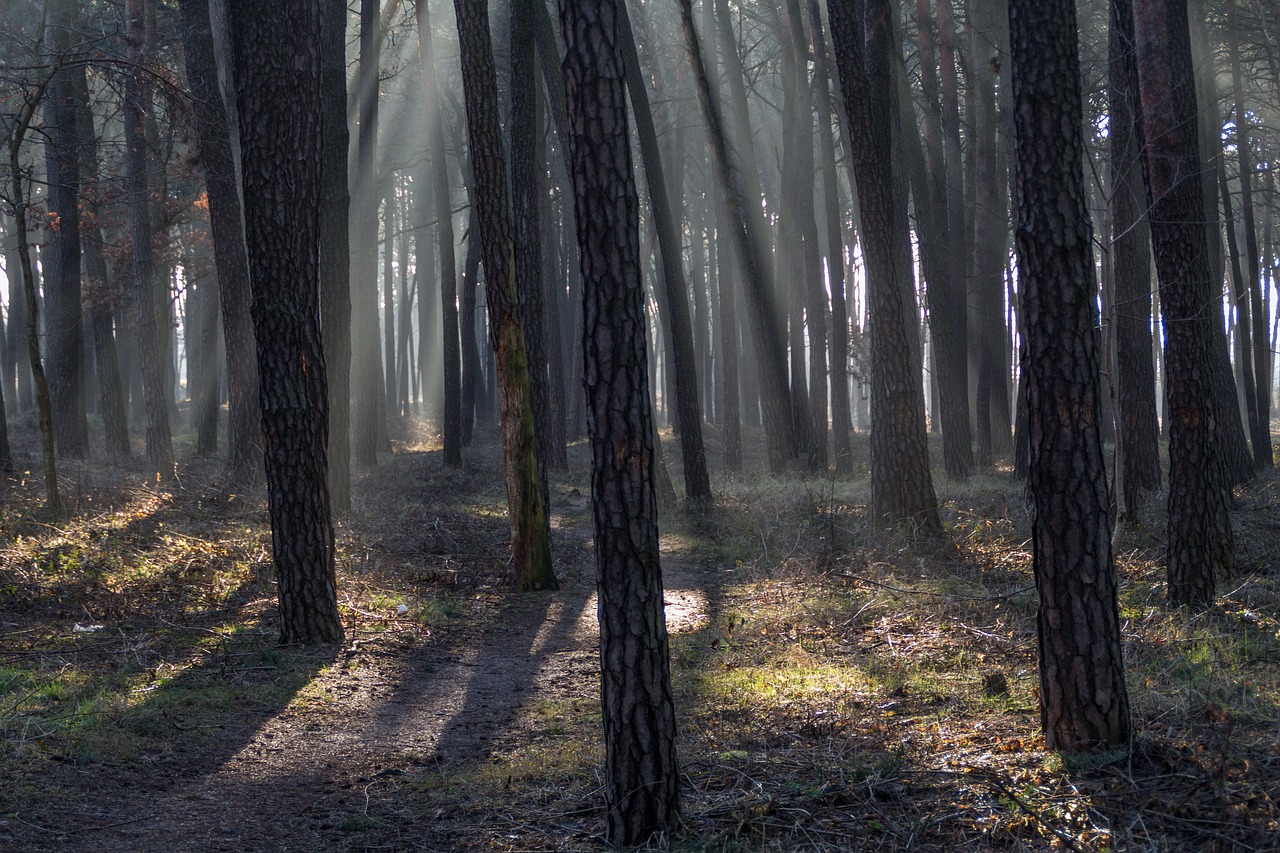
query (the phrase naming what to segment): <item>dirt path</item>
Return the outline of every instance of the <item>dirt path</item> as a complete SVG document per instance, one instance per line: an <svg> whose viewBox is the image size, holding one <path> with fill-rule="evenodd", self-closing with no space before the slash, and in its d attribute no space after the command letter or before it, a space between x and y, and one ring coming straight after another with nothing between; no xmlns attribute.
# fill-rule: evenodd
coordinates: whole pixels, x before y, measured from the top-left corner
<svg viewBox="0 0 1280 853"><path fill-rule="evenodd" d="M67 790L79 791L73 802L49 803L43 813L9 824L7 835L0 835L0 849L39 851L305 851L362 849L434 849L429 842L413 842L415 825L430 818L398 807L390 787L427 770L478 761L520 739L521 714L534 703L599 695L596 605L585 519L576 519L569 532L583 547L562 573L561 591L508 597L479 624L464 625L440 643L373 644L345 649L304 689L308 701L293 701L286 710L224 729L220 755L193 756L188 763L168 761L152 766L68 768ZM704 576L674 560L666 561L668 620L673 633L700 622ZM388 843L366 848L375 812L377 835Z"/></svg>

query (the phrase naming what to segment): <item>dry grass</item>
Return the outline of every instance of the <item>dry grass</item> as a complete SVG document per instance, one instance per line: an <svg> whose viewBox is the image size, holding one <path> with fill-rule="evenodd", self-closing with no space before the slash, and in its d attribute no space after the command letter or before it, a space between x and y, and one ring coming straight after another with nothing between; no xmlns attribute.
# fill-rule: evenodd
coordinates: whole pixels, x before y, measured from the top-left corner
<svg viewBox="0 0 1280 853"><path fill-rule="evenodd" d="M716 479L717 505L707 514L663 510L663 556L671 576L698 587L701 613L671 639L685 786L684 830L651 846L663 850L1280 850L1280 584L1273 560L1280 551L1280 496L1273 476L1240 493L1234 517L1240 566L1213 607L1192 614L1164 604L1160 507L1153 501L1141 526L1116 536L1125 649L1136 733L1131 751L1069 761L1046 751L1040 735L1028 514L1018 482L994 473L939 487L948 535L938 542L867 524L865 481L757 475ZM335 700L309 685L327 661L274 647L269 538L261 493L231 496L217 487L215 468L193 461L181 486L162 491L123 472L85 468L72 472L78 511L65 525L39 523L35 486L12 483L0 520L0 736L1 800L31 804L54 791L53 765L126 766L141 774L158 752L193 756L249 705L260 718L286 708L322 721ZM341 605L348 632L374 666L395 666L404 644L448 636L465 643L505 598L509 578L501 477L477 452L461 471L443 470L431 434L406 434L398 454L362 477L358 510L339 527ZM597 850L603 827L597 685L586 679L528 705L482 759L453 765L410 753L358 813L336 828L346 849ZM573 473L553 478L558 552L579 554L562 569L578 585L591 583L582 561L586 486L582 448L575 448Z"/></svg>

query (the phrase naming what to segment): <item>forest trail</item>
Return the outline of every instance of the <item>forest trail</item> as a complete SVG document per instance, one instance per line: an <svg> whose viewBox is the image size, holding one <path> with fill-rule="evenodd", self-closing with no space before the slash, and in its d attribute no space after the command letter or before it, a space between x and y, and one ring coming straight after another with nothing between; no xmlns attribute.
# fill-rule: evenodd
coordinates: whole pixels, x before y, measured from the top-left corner
<svg viewBox="0 0 1280 853"><path fill-rule="evenodd" d="M47 811L10 826L18 849L34 851L304 851L362 849L439 849L418 836L433 816L415 813L391 795L408 777L480 762L525 738L529 712L568 699L595 701L599 691L598 634L588 515L582 513L559 527L561 590L505 596L496 608L427 642L355 640L317 669L314 679L284 709L241 726L225 725L219 748L181 763L163 760L154 766L69 768L68 801L47 803ZM682 560L664 559L669 629L675 632L700 624L708 574ZM370 828L390 846L368 848Z"/></svg>

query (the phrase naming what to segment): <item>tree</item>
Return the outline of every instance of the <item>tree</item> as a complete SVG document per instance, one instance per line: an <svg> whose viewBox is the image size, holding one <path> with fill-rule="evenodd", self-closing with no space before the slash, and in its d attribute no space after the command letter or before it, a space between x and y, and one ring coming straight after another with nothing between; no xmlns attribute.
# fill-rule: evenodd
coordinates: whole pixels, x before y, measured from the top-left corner
<svg viewBox="0 0 1280 853"><path fill-rule="evenodd" d="M1030 451L1028 486L1033 502L1033 564L1039 600L1038 632L1041 720L1048 748L1071 752L1127 744L1131 728L1121 649L1116 576L1110 541L1108 489L1102 451L1095 297L1090 224L1083 183L1082 107L1074 0L1011 0L1009 7L1018 208L1016 240L1025 325Z"/></svg>
<svg viewBox="0 0 1280 853"><path fill-rule="evenodd" d="M38 306L34 271L30 253L27 218L28 204L20 155L22 145L36 110L46 93L51 77L46 76L35 85L23 91L21 96L22 104L14 121L8 144L8 155L11 184L10 206L13 212L14 228L22 288L26 304L26 331L27 353L34 384L42 449L43 475L46 491L46 511L54 519L60 518L63 512L58 485L51 401L40 350L38 328Z"/></svg>
<svg viewBox="0 0 1280 853"><path fill-rule="evenodd" d="M47 335L46 368L52 405L57 452L64 457L81 458L87 453L88 437L85 397L84 341L81 286L81 249L79 203L81 173L81 146L78 141L73 70L62 65L72 48L73 36L77 28L78 8L77 0L55 0L47 5L45 45L46 59L55 69L43 102L50 245L42 253L46 326L57 333Z"/></svg>
<svg viewBox="0 0 1280 853"><path fill-rule="evenodd" d="M616 6L621 21L619 26L620 48L623 52L627 88L631 101L662 263L662 311L669 351L675 374L677 418L684 470L686 495L690 500L705 501L712 497L702 438L702 415L698 399L696 361L683 264L682 245L677 232L678 224L674 218L647 91L643 82L633 33L624 3Z"/></svg>
<svg viewBox="0 0 1280 853"><path fill-rule="evenodd" d="M245 222L253 299L252 314L257 346L269 509L284 643L316 644L341 641L343 633L336 602L334 538L327 481L328 408L326 371L319 326L319 221L321 170L320 9L308 0L262 4L249 0L232 0L228 7L239 115Z"/></svg>
<svg viewBox="0 0 1280 853"><path fill-rule="evenodd" d="M1138 122L1141 110L1133 42L1133 21L1130 0L1110 0L1109 75L1108 86L1112 237L1110 251L1113 287L1112 310L1115 333L1116 415L1116 470L1121 516L1134 517L1140 490L1154 490L1160 485L1159 442L1152 340L1151 332L1150 257L1150 230L1142 209L1145 205L1145 186L1140 164L1141 130Z"/></svg>
<svg viewBox="0 0 1280 853"><path fill-rule="evenodd" d="M348 185L349 132L347 118L346 54L347 10L346 0L326 0L321 4L320 45L321 54L322 146L320 229L321 329L324 346L329 397L329 480L332 511L342 514L351 508L351 381L352 359L350 272L350 193Z"/></svg>
<svg viewBox="0 0 1280 853"><path fill-rule="evenodd" d="M426 116L426 134L429 153L439 252L442 314L444 415L443 428L443 455L446 465L461 465L462 430L461 425L461 361L458 319L455 242L447 162L439 98L439 85L434 61L428 0L419 0L416 4L421 69Z"/></svg>
<svg viewBox="0 0 1280 853"><path fill-rule="evenodd" d="M615 0L560 0L559 7L566 51L564 68L571 127L575 203L584 291L584 354L592 464L592 489L601 637L602 691L605 730L607 838L614 845L637 845L657 832L673 829L680 816L679 771L675 748L675 721L659 556L652 427L646 358L644 301L639 252L639 207L630 154L621 45L623 20Z"/></svg>
<svg viewBox="0 0 1280 853"><path fill-rule="evenodd" d="M726 201L727 214L721 225L728 230L737 254L747 296L747 302L763 390L761 401L771 470L780 471L797 456L798 444L785 358L785 337L778 326L773 284L770 280L771 263L766 253L758 194L746 190L743 163L731 161L721 109L712 92L689 0L679 0L680 23L711 148L714 170L719 188Z"/></svg>
<svg viewBox="0 0 1280 853"><path fill-rule="evenodd" d="M857 186L863 251L867 273L868 324L871 354L871 514L880 519L909 522L928 532L942 530L929 468L919 356L909 336L915 329L915 307L912 293L903 286L895 246L894 228L905 229L905 211L894 197L892 186L893 142L887 117L896 110L896 88L892 85L890 55L891 11L888 0L866 0L864 20L856 20L853 0L834 0L828 7L831 36L846 109Z"/></svg>
<svg viewBox="0 0 1280 853"><path fill-rule="evenodd" d="M1170 601L1177 605L1197 605L1212 601L1217 575L1231 570L1234 550L1229 510L1231 496L1222 443L1223 418L1233 415L1217 404L1217 373L1210 369L1215 333L1212 324L1220 321L1211 282L1201 185L1185 177L1200 174L1201 166L1196 127L1197 112L1186 0L1133 0L1133 17L1144 139L1143 164L1147 182L1151 228L1165 336L1165 368L1170 419L1167 570Z"/></svg>
<svg viewBox="0 0 1280 853"><path fill-rule="evenodd" d="M152 96L147 74L152 47L148 34L146 3L142 0L125 0L126 34L132 66L125 79L124 108L124 127L130 218L132 292L137 324L137 338L145 408L147 457L154 474L165 481L174 476L174 466L160 326L155 295L155 266L152 248L153 233L148 172L147 126L152 108Z"/></svg>
<svg viewBox="0 0 1280 853"><path fill-rule="evenodd" d="M540 479L529 378L529 368L520 321L518 286L508 204L506 169L498 116L497 91L489 27L487 0L455 0L472 168L474 173L492 346L495 353L508 504L517 590L552 589L558 586L551 562L548 517Z"/></svg>
<svg viewBox="0 0 1280 853"><path fill-rule="evenodd" d="M241 484L256 481L261 469L261 429L257 404L258 380L251 319L249 315L250 292L249 275L242 214L227 112L218 79L208 0L180 0L188 81L192 94L192 114L197 136L197 157L205 176L212 233L227 366L228 406L228 448L232 483Z"/></svg>

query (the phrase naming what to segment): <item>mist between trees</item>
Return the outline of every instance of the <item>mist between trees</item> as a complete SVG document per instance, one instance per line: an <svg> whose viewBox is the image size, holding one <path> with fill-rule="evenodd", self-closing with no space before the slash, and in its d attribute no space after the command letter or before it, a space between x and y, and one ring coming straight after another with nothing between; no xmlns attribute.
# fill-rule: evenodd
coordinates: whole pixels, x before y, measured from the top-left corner
<svg viewBox="0 0 1280 853"><path fill-rule="evenodd" d="M499 434L516 589L555 590L548 479L568 468L567 446L588 442L600 612L609 840L630 845L677 826L681 807L658 541L658 518L678 501L697 512L716 504L714 483L757 459L773 474L870 479L868 514L878 524L945 542L934 477L953 483L988 474L1025 479L1032 512L1042 727L1049 747L1069 752L1125 747L1132 739L1111 537L1163 500L1169 605L1203 608L1233 568L1232 489L1271 474L1278 297L1276 158L1280 152L1280 6L1269 0L914 0L559 0L383 0L259 3L248 0L9 0L0 11L3 302L0 456L8 472L24 466L9 448L40 446L48 521L67 518L56 467L86 457L172 483L192 456L224 459L226 489L266 484L283 643L340 642L333 524L352 508L351 476L386 459L399 426L416 418L439 435L439 464L457 468Z"/></svg>

